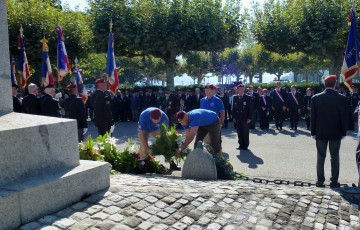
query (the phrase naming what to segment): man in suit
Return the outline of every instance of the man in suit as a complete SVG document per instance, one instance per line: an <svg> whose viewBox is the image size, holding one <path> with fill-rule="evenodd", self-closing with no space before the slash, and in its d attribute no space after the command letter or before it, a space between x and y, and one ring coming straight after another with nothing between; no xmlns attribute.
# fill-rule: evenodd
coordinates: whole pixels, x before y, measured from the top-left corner
<svg viewBox="0 0 360 230"><path fill-rule="evenodd" d="M357 106L360 99L360 95L358 92L358 87L355 85L352 86L353 89L354 90L347 95L348 103L348 130L355 130L355 122L357 122L357 118L354 118L354 112Z"/></svg>
<svg viewBox="0 0 360 230"><path fill-rule="evenodd" d="M276 82L276 86L272 94L272 109L274 113L274 117L276 128L276 129L281 131L282 130L283 122L285 118L286 106L286 98L283 90L281 90L281 84L280 82Z"/></svg>
<svg viewBox="0 0 360 230"><path fill-rule="evenodd" d="M330 187L335 188L340 186L338 181L339 175L339 152L341 140L346 134L348 122L347 119L347 112L346 97L335 91L335 87L337 79L335 75L329 75L324 80L324 84L326 88L324 91L312 97L311 106L311 135L316 139L317 155L317 181L316 185L319 187L324 187L325 176L324 173L324 166L327 148L328 144L331 158L331 174L330 181L331 179Z"/></svg>
<svg viewBox="0 0 360 230"><path fill-rule="evenodd" d="M200 93L200 89L198 88L196 88L195 91L195 93L192 98L192 109L199 109L200 107L200 103L201 99L205 96Z"/></svg>
<svg viewBox="0 0 360 230"><path fill-rule="evenodd" d="M251 122L253 110L253 102L252 97L244 93L245 92L244 85L240 83L237 87L237 95L233 97L233 112L232 114L234 123L236 123L236 127L237 131L239 147L237 149L247 150L249 145L249 130Z"/></svg>
<svg viewBox="0 0 360 230"><path fill-rule="evenodd" d="M85 106L82 98L78 96L78 92L77 85L70 83L67 87L69 90L69 97L64 100L62 104L65 110L65 117L70 119L74 119L77 120L78 138L78 142L82 142L84 138L84 134L86 133L88 128L87 124Z"/></svg>
<svg viewBox="0 0 360 230"><path fill-rule="evenodd" d="M228 122L229 106L229 96L222 87L221 89L220 87L219 92L217 95L218 98L220 98L224 105L225 116L224 121L223 128L225 128L225 130L228 126Z"/></svg>
<svg viewBox="0 0 360 230"><path fill-rule="evenodd" d="M294 85L291 86L291 91L288 96L287 105L287 109L289 113L291 130L297 130L298 123L301 112L301 105L302 107L301 100L301 96L299 92L297 92L297 87Z"/></svg>
<svg viewBox="0 0 360 230"><path fill-rule="evenodd" d="M255 125L257 117L257 113L259 105L260 99L260 95L257 93L253 91L253 86L249 84L247 94L248 95L252 98L253 104L252 118L251 119L250 129L255 129Z"/></svg>
<svg viewBox="0 0 360 230"><path fill-rule="evenodd" d="M13 104L13 108L14 112L22 113L20 112L22 112L22 108L21 103L18 97L17 98L17 93L18 85L16 84L12 84L12 90Z"/></svg>
<svg viewBox="0 0 360 230"><path fill-rule="evenodd" d="M61 109L58 101L54 98L55 94L55 90L54 85L50 84L45 87L45 88L40 99L41 115L46 116L57 117L61 117Z"/></svg>
<svg viewBox="0 0 360 230"><path fill-rule="evenodd" d="M114 129L114 123L112 115L111 100L110 95L109 97L106 93L108 85L107 81L101 78L100 78L96 80L96 85L97 89L94 94L94 109L95 121L95 125L98 129L98 131L99 135L103 135L108 132L109 133L111 132L110 131Z"/></svg>
<svg viewBox="0 0 360 230"><path fill-rule="evenodd" d="M23 98L22 103L22 107L23 113L31 114L36 115L40 115L41 113L40 99L38 97L39 90L36 84L30 83L28 86L28 92L29 94Z"/></svg>

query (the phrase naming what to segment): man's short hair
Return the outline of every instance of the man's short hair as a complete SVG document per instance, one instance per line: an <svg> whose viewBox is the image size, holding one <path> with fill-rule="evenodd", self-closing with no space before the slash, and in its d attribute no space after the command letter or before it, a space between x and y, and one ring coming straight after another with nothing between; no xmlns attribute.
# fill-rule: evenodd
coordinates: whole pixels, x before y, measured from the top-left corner
<svg viewBox="0 0 360 230"><path fill-rule="evenodd" d="M36 91L34 90L38 90L38 88L36 84L32 83L31 82L28 86L28 91L31 95L32 94Z"/></svg>

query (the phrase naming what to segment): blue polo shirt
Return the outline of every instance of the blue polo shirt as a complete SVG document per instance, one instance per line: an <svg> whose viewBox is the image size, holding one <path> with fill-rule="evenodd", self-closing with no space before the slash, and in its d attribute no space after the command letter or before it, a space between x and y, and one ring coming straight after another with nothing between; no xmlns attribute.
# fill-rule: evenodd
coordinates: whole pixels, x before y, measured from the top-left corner
<svg viewBox="0 0 360 230"><path fill-rule="evenodd" d="M188 129L192 127L207 126L212 124L219 120L219 119L218 115L214 112L209 110L203 109L196 109L187 113L189 117L189 121L188 125L183 127L184 129Z"/></svg>
<svg viewBox="0 0 360 230"><path fill-rule="evenodd" d="M213 97L209 99L206 97L202 98L200 102L200 107L201 109L205 109L210 110L214 112L218 115L219 115L221 111L224 111L224 105L221 99L215 96L213 96Z"/></svg>
<svg viewBox="0 0 360 230"><path fill-rule="evenodd" d="M142 131L146 131L151 132L155 131L159 129L164 122L167 127L169 124L169 120L166 114L162 111L161 110L162 114L161 117L160 122L156 124L151 120L150 116L150 112L154 109L157 109L153 107L150 107L146 109L140 114L140 116L138 124L138 129Z"/></svg>

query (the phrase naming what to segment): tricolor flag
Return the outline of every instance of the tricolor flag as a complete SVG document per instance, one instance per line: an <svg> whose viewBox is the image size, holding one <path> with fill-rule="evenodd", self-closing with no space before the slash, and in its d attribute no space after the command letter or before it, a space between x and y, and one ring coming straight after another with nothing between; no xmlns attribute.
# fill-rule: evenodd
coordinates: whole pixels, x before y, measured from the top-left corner
<svg viewBox="0 0 360 230"><path fill-rule="evenodd" d="M50 85L54 85L54 81L52 73L52 70L48 53L48 47L47 42L48 42L46 38L44 37L40 42L44 43L43 44L42 61L42 86L46 87L47 86L50 84Z"/></svg>
<svg viewBox="0 0 360 230"><path fill-rule="evenodd" d="M16 65L17 64L13 61L10 66L11 68L11 84L16 84L17 86L17 82L15 74L16 70L15 71Z"/></svg>
<svg viewBox="0 0 360 230"><path fill-rule="evenodd" d="M109 88L111 92L115 95L117 88L119 84L118 75L115 60L114 49L114 45L113 34L111 31L109 35L108 46L107 58L105 74L107 75L110 86Z"/></svg>
<svg viewBox="0 0 360 230"><path fill-rule="evenodd" d="M20 54L18 66L18 72L20 75L20 80L21 86L22 88L26 87L27 79L31 76L30 73L29 69L28 62L25 50L25 46L24 43L25 43L23 34L22 33L23 30L21 26L20 30L20 34L18 37L18 49L20 50Z"/></svg>
<svg viewBox="0 0 360 230"><path fill-rule="evenodd" d="M63 32L62 27L58 25L56 28L58 30L57 45L57 59L58 81L61 81L63 77L67 75L68 74L70 70L70 66L66 50L64 41L64 39L65 41Z"/></svg>
<svg viewBox="0 0 360 230"><path fill-rule="evenodd" d="M88 98L87 92L83 84L83 82L81 74L81 69L77 68L75 68L76 80L76 84L78 89L79 95L83 100L84 104L85 104Z"/></svg>
<svg viewBox="0 0 360 230"><path fill-rule="evenodd" d="M354 78L357 73L359 67L358 66L358 61L360 60L359 55L358 41L356 29L356 12L354 7L353 6L350 10L349 20L350 28L344 59L341 71L341 74L344 80L344 84L348 87L351 92L352 90L352 78Z"/></svg>

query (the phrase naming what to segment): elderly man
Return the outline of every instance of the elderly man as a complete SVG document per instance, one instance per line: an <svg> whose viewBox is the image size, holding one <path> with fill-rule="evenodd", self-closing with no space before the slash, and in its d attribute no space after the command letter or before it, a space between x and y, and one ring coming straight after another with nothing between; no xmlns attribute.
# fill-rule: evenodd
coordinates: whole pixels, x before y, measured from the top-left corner
<svg viewBox="0 0 360 230"><path fill-rule="evenodd" d="M106 92L108 88L108 82L101 78L100 78L96 80L96 88L97 88L94 94L93 93L94 113L95 125L98 129L99 136L100 135L104 135L107 133L111 134L111 130L113 131L114 127L114 123L112 115L111 101L111 97L110 96L106 94Z"/></svg>
<svg viewBox="0 0 360 230"><path fill-rule="evenodd" d="M194 147L199 140L203 140L208 133L209 133L211 144L210 144L216 154L220 156L222 155L221 150L221 145L220 132L221 126L219 120L219 118L215 112L209 110L203 109L196 109L187 113L184 111L179 111L176 115L176 120L182 125L185 130L186 137L184 142L176 152L178 154L189 145L196 136Z"/></svg>
<svg viewBox="0 0 360 230"><path fill-rule="evenodd" d="M325 176L324 173L324 166L326 155L328 145L331 158L331 174L330 181L331 179L330 187L335 188L340 186L338 181L339 175L339 168L340 164L339 159L339 151L341 143L341 139L346 136L348 121L346 97L335 91L337 79L336 75L329 75L324 80L324 84L326 89L322 92L312 97L311 104L311 126L310 124L311 134L316 140L317 155L317 181L316 185L319 187L324 187Z"/></svg>
<svg viewBox="0 0 360 230"><path fill-rule="evenodd" d="M77 120L78 136L78 142L82 142L84 138L84 135L87 131L88 126L87 125L85 106L83 101L81 97L78 97L78 92L77 85L75 84L70 83L67 87L69 90L69 97L64 100L63 102L63 106L65 110L65 117L68 118Z"/></svg>
<svg viewBox="0 0 360 230"><path fill-rule="evenodd" d="M38 88L36 84L30 83L28 86L28 92L29 94L24 97L22 101L22 109L23 113L31 114L36 115L40 115L41 113L40 99L38 97L38 92L39 94Z"/></svg>
<svg viewBox="0 0 360 230"><path fill-rule="evenodd" d="M45 87L45 88L40 99L41 111L41 115L55 117L61 117L61 109L58 101L54 98L55 94L55 90L54 85L50 84Z"/></svg>

